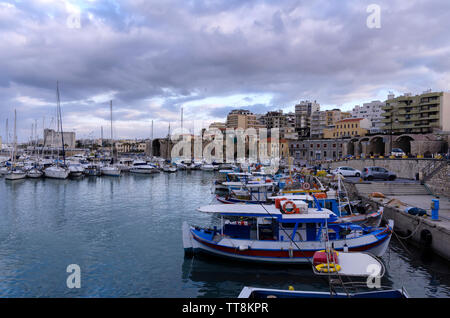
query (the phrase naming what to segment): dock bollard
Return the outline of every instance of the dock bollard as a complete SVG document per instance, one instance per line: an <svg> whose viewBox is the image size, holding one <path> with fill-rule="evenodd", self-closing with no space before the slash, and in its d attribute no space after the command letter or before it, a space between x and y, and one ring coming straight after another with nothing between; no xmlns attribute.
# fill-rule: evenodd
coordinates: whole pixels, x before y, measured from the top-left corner
<svg viewBox="0 0 450 318"><path fill-rule="evenodd" d="M439 200L437 199L432 199L431 208L431 219L434 221L439 221Z"/></svg>

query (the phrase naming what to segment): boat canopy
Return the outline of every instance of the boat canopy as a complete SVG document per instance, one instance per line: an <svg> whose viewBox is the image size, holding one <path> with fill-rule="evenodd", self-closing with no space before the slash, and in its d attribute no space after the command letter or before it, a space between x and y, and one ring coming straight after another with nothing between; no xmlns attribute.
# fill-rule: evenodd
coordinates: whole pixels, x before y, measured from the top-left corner
<svg viewBox="0 0 450 318"><path fill-rule="evenodd" d="M275 185L277 183L272 182L262 183L249 183L245 184L241 182L223 182L222 184L226 186L244 186L247 188L269 188Z"/></svg>
<svg viewBox="0 0 450 318"><path fill-rule="evenodd" d="M202 206L197 210L204 213L214 213L226 216L240 216L253 217L276 218L281 222L292 223L298 222L303 223L313 222L318 223L323 223L328 220L334 219L336 216L331 210L325 209L308 208L306 202L298 200L300 201L293 201L296 206L307 212L298 214L285 214L283 213L273 205L250 205L238 204L226 205L222 204Z"/></svg>

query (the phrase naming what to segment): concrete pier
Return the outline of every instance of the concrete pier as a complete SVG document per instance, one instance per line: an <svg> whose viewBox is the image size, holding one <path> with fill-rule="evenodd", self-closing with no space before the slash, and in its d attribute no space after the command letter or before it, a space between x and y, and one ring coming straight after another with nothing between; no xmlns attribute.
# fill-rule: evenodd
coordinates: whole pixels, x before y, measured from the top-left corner
<svg viewBox="0 0 450 318"><path fill-rule="evenodd" d="M384 212L383 217L386 221L390 219L394 220L394 229L399 232L399 237L406 237L417 245L432 249L437 254L450 261L450 198L446 197L439 197L439 221L435 221L431 219L431 203L436 197L428 194L420 193L418 189L414 189L415 193L407 193L411 190L402 190L402 184L395 184L396 192L392 194L386 193L388 188L394 186L394 184L375 183L379 192L384 194L386 198L375 198L366 193L358 193L358 184L353 184L353 190L352 192L358 195L364 203L368 203L377 208L384 207ZM405 211L407 206L420 208L426 210L427 215L423 216L417 216L409 214ZM403 205L392 202L388 204L392 199L397 199L406 205ZM352 185L348 184L351 189Z"/></svg>

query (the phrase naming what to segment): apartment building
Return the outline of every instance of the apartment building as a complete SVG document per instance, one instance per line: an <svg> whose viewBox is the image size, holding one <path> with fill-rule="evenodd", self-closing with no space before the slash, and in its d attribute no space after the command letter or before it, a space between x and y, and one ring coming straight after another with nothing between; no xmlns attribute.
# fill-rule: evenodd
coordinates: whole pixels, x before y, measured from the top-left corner
<svg viewBox="0 0 450 318"><path fill-rule="evenodd" d="M235 129L240 128L244 129L253 128L257 129L266 127L257 120L257 116L248 110L241 109L237 109L232 111L228 114L226 124L226 128L233 128Z"/></svg>
<svg viewBox="0 0 450 318"><path fill-rule="evenodd" d="M311 122L310 137L319 139L324 138L324 130L327 129L333 128L338 121L351 117L351 113L347 112L342 112L338 109L329 110L314 112L311 117Z"/></svg>
<svg viewBox="0 0 450 318"><path fill-rule="evenodd" d="M281 110L277 111L273 111L269 112L264 115L260 116L259 119L260 123L265 126L268 130L275 128L278 128L280 132L280 137L288 139L297 139L298 135L295 131L295 114L291 112L289 113L285 113Z"/></svg>
<svg viewBox="0 0 450 318"><path fill-rule="evenodd" d="M422 94L413 96L409 93L396 97L390 95L383 109L382 129L386 132L395 134L414 133L421 133L419 134L438 132L450 132L450 93L446 92L433 92L427 91Z"/></svg>
<svg viewBox="0 0 450 318"><path fill-rule="evenodd" d="M315 112L320 111L320 105L315 100L314 102L306 100L301 102L295 106L295 128L300 138L310 137L310 127L311 115Z"/></svg>
<svg viewBox="0 0 450 318"><path fill-rule="evenodd" d="M353 109L351 114L353 118L367 118L371 123L370 133L378 133L382 132L382 126L385 125L381 122L383 118L382 114L383 112L382 106L383 108L386 104L386 102L382 102L378 100L376 100L369 103L364 103L362 106L356 105Z"/></svg>
<svg viewBox="0 0 450 318"><path fill-rule="evenodd" d="M342 120L341 120L336 123L333 128L324 129L324 138L329 138L333 139L342 138L347 138L364 136L368 133L371 126L371 122L366 118L347 118Z"/></svg>

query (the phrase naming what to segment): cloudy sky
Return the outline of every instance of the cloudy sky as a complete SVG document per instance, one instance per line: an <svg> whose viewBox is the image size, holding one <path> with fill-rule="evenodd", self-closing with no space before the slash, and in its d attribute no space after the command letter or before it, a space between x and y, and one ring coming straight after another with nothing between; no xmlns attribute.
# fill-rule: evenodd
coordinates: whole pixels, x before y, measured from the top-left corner
<svg viewBox="0 0 450 318"><path fill-rule="evenodd" d="M450 0L322 1L279 0L275 1L235 0L0 0L0 135L5 140L5 122L8 117L12 134L13 110L17 108L19 140L24 141L30 137L32 124L37 120L38 128L57 126L52 120L56 113L56 80L60 83L64 130L76 132L78 138L99 137L102 125L109 135L109 100L113 100L115 135L121 138L149 138L153 119L155 137L166 135L169 121L173 128L180 125L180 108L184 109L185 127L190 127L190 121L197 120L207 124L213 121L223 121L231 108L247 108L259 114L275 108L293 112L295 103L305 99L316 100L326 109L337 107L347 110L358 104L378 99L385 100L389 91L399 94L406 92L419 93L427 89L450 91ZM371 3L378 4L381 10L380 28L368 28L367 19L374 12L366 10Z"/></svg>

